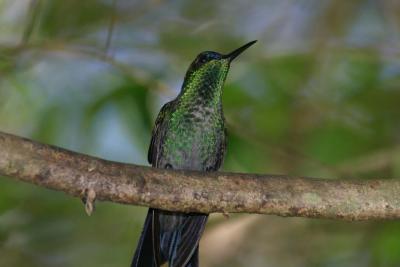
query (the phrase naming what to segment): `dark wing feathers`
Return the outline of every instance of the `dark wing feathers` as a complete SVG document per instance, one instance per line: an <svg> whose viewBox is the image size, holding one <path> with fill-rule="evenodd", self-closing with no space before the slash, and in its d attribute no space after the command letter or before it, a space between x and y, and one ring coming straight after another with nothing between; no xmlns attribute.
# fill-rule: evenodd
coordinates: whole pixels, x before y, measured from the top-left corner
<svg viewBox="0 0 400 267"><path fill-rule="evenodd" d="M157 156L158 158L162 138L164 135L165 128L164 125L168 120L167 117L173 104L172 100L171 102L166 103L161 109L159 113L155 122L155 125L152 131L152 135L150 144L148 152L148 162L153 166L155 166L157 161Z"/></svg>
<svg viewBox="0 0 400 267"><path fill-rule="evenodd" d="M155 259L153 241L152 235L153 209L149 209L140 238L138 243L133 260L132 259L131 267L151 267L155 266Z"/></svg>
<svg viewBox="0 0 400 267"><path fill-rule="evenodd" d="M224 135L219 144L218 143L219 148L218 149L214 166L212 166L211 170L216 171L220 168L223 162L226 151L227 143L227 130L224 126Z"/></svg>

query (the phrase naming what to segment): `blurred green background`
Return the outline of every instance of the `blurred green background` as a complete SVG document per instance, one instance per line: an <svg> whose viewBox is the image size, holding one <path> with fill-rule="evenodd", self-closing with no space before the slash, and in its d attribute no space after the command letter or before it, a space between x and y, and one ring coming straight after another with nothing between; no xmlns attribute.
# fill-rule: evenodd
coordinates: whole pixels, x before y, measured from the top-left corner
<svg viewBox="0 0 400 267"><path fill-rule="evenodd" d="M400 1L323 0L317 1L183 1L74 0L62 1L40 0L0 0L0 130L88 154L116 161L145 164L152 125L159 108L178 93L187 67L199 52L206 50L228 52L250 40L259 39L258 43L234 62L227 80L223 98L229 136L228 153L223 169L231 171L285 174L330 178L400 178ZM0 177L0 266L129 266L147 208L105 203L98 203L96 212L90 217L85 214L82 203L63 194ZM201 266L210 267L221 266L313 267L400 266L400 222L341 222L337 221L250 215L234 215L227 219L218 214L211 217L201 245Z"/></svg>

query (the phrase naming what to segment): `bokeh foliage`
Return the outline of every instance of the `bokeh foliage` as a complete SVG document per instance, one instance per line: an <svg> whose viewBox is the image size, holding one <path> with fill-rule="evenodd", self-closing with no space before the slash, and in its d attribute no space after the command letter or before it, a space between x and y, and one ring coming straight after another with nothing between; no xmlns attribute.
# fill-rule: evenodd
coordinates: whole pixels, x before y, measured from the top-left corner
<svg viewBox="0 0 400 267"><path fill-rule="evenodd" d="M39 0L0 0L0 130L112 160L145 164L152 123L161 105L175 96L179 91L185 71L192 59L202 50L229 51L250 40L259 39L258 43L233 63L226 85L223 100L229 135L228 154L223 168L230 171L274 173L331 178L400 178L400 4L395 1L346 1L342 0L304 1L181 1L75 0L61 1ZM101 202L92 217L87 217L79 200L67 197L63 194L0 178L0 266L128 266L142 225L146 209ZM400 222L357 222L353 223L267 216L233 216L228 221L217 215L211 218L206 234L201 257L203 266L302 266L306 267L339 266L400 266Z"/></svg>

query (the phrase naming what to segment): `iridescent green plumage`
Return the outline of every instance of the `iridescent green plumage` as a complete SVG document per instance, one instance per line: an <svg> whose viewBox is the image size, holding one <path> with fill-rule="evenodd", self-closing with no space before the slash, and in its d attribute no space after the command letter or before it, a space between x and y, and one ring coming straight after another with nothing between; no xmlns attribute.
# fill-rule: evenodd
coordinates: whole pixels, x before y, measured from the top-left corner
<svg viewBox="0 0 400 267"><path fill-rule="evenodd" d="M156 167L164 167L168 166L176 169L207 170L214 170L218 169L221 163L223 155L222 151L225 143L224 124L224 120L222 110L222 87L229 69L229 59L213 59L199 66L196 60L189 69L186 76L184 85L180 94L176 99L168 103L163 107L157 120L155 129L153 132L153 141L151 150L149 152L149 162ZM206 52L199 55L200 59L212 52Z"/></svg>
<svg viewBox="0 0 400 267"><path fill-rule="evenodd" d="M213 171L218 170L222 163L225 152L226 134L222 106L222 88L228 72L231 61L243 51L256 41L253 41L227 55L222 55L218 53L209 51L199 54L187 71L181 92L174 100L165 104L158 115L152 135L148 156L149 163L154 167L206 171ZM191 213L187 214L150 209L145 224L144 229L131 266L159 266L167 260L170 267L193 267L198 266L198 244L206 222L208 215Z"/></svg>

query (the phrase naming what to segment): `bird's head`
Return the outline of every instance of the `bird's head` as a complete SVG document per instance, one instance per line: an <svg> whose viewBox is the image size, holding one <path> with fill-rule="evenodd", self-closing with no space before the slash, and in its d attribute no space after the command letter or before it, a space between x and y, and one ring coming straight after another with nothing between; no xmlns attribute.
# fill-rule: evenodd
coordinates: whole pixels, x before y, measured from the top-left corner
<svg viewBox="0 0 400 267"><path fill-rule="evenodd" d="M191 64L186 74L184 83L183 90L190 89L185 87L193 87L199 90L212 89L220 89L222 86L225 80L230 67L231 62L245 50L255 43L257 41L252 41L227 54L221 54L217 52L210 51L206 51L199 54L196 58Z"/></svg>

